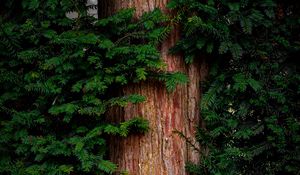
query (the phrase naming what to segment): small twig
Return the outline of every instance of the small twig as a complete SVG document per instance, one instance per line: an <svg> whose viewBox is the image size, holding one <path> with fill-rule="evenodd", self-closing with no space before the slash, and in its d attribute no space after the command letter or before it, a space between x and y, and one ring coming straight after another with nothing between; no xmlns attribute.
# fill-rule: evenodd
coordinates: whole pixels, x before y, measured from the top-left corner
<svg viewBox="0 0 300 175"><path fill-rule="evenodd" d="M199 148L195 145L191 139L192 138L190 138L186 136L181 132L177 130L174 130L173 133L177 134L181 137L185 139L187 143L193 147L197 152L201 152L200 148Z"/></svg>

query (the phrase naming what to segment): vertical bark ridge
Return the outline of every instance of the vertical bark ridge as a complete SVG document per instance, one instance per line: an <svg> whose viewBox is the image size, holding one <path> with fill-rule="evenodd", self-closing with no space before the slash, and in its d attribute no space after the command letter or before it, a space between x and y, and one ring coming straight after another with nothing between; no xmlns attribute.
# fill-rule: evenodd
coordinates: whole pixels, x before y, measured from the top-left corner
<svg viewBox="0 0 300 175"><path fill-rule="evenodd" d="M194 138L196 127L200 121L199 111L200 87L200 81L204 79L207 71L207 67L203 59L194 60L193 64L186 65L181 55L171 55L167 52L176 42L179 38L180 34L180 29L176 26L169 36L161 45L161 53L162 59L167 63L167 71L174 72L180 71L189 76L189 84L178 86L173 93L168 93L164 85L160 82L151 80L129 85L122 90L124 94L138 93L147 97L147 101L137 105L130 104L122 110L118 109L112 110L110 114L115 122L129 119L136 116L142 116L150 121L150 131L144 135L138 134L132 135L127 138L112 138L110 144L110 159L114 162L118 164L120 170L126 170L132 175L187 175L184 167L186 161L198 161L198 154L181 138L172 132L175 130L181 131L188 137ZM120 9L132 7L136 7L136 17L140 17L143 13L158 7L168 14L166 8L167 0L101 0L101 4L100 9L102 16L107 16Z"/></svg>

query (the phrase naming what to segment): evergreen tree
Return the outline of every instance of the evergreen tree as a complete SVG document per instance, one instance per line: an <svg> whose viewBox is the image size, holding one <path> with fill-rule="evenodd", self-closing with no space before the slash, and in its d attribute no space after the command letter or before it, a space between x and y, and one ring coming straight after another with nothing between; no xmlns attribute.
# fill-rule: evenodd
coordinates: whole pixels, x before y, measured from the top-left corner
<svg viewBox="0 0 300 175"><path fill-rule="evenodd" d="M44 1L32 0L14 0L12 1L5 1L1 7L0 42L0 113L1 117L0 130L0 173L13 175L70 174L102 174L115 172L117 166L107 159L107 138L116 135L125 137L130 133L145 133L148 129L148 122L140 116L135 116L131 119L120 123L111 123L106 117L106 112L113 106L125 106L130 103L134 104L145 101L145 97L137 94L116 94L117 89L131 82L143 81L148 78L159 78L166 82L168 89L172 89L176 86L176 82L181 82L183 75L168 73L164 72L164 65L156 48L158 43L163 39L168 29L161 23L168 19L158 10L144 14L139 21L132 20L134 9L126 9L106 18L98 19L88 15L87 10L96 6L87 6L85 0L70 1L66 0L48 0ZM74 18L67 18L71 12L75 14Z"/></svg>

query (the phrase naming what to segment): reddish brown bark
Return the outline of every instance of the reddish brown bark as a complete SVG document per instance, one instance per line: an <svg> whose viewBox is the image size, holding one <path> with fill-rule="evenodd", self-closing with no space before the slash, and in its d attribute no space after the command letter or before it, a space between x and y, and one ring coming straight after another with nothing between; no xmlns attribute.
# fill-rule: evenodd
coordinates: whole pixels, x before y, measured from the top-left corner
<svg viewBox="0 0 300 175"><path fill-rule="evenodd" d="M110 146L110 157L112 161L118 164L120 170L125 170L132 175L183 175L187 174L184 168L186 161L198 161L198 154L187 144L185 140L172 132L176 130L182 131L188 137L194 138L195 130L195 126L199 124L199 101L201 93L200 88L200 81L203 80L207 72L207 68L203 58L199 58L190 65L186 65L180 55L172 55L168 54L169 47L172 47L179 38L179 30L175 28L167 39L161 44L161 54L163 59L167 64L167 71L181 71L188 75L189 79L189 84L178 86L173 93L168 93L164 85L158 82L152 81L146 81L141 83L130 85L123 90L125 94L137 93L147 97L147 101L138 105L130 105L124 108L113 111L112 114L118 121L129 119L135 116L142 116L150 121L150 131L144 135L133 135L126 138L112 139ZM103 15L108 15L122 8L132 7L136 7L136 17L140 16L144 12L152 10L156 7L160 8L167 13L166 6L167 0L102 0L100 6L101 7L99 12Z"/></svg>

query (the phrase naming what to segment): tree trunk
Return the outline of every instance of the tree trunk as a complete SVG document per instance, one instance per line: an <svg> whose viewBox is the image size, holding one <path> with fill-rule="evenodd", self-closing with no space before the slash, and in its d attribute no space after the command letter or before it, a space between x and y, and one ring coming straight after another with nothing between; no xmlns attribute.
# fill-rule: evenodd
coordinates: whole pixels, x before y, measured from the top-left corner
<svg viewBox="0 0 300 175"><path fill-rule="evenodd" d="M150 131L144 135L132 135L126 138L115 138L111 139L110 148L110 159L119 166L120 171L124 170L131 175L187 175L184 166L187 161L197 162L199 155L185 141L172 131L176 130L181 131L188 137L194 138L196 127L199 123L199 101L201 93L200 86L200 81L203 80L207 72L207 67L203 58L199 58L190 65L185 64L182 56L168 54L169 47L172 47L179 38L179 28L176 27L165 41L161 44L161 54L162 58L167 64L167 72L179 71L185 73L189 78L189 84L178 86L174 92L168 93L164 85L159 82L149 81L130 85L123 89L124 94L138 93L147 97L147 101L138 105L130 105L122 109L115 110L110 114L118 121L129 119L135 116L142 116L150 121ZM157 7L161 9L166 13L170 13L166 9L167 0L100 0L99 16L107 16L122 8L136 7L136 17L139 17L144 12L152 10Z"/></svg>

